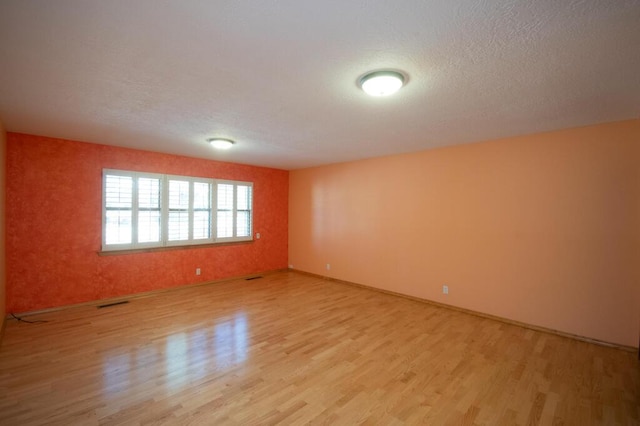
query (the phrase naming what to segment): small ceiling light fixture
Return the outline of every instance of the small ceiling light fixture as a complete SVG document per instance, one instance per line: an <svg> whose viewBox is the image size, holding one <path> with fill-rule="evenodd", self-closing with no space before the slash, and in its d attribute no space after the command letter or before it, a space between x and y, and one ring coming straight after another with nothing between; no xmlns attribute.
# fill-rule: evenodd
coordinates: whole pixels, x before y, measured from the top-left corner
<svg viewBox="0 0 640 426"><path fill-rule="evenodd" d="M404 75L395 71L376 71L365 74L359 81L359 83L363 91L372 96L388 96L398 91L403 85L405 81Z"/></svg>
<svg viewBox="0 0 640 426"><path fill-rule="evenodd" d="M221 149L225 150L231 148L234 144L235 142L231 140L227 139L217 138L211 138L206 140L213 146L213 147L217 149Z"/></svg>

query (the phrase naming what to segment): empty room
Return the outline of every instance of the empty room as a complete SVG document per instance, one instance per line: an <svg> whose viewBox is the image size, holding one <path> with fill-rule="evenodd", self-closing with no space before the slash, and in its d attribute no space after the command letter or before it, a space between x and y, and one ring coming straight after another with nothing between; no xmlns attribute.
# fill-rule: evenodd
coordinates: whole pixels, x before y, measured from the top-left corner
<svg viewBox="0 0 640 426"><path fill-rule="evenodd" d="M364 1L0 0L0 425L418 425L640 425L640 0L497 1L453 0Z"/></svg>

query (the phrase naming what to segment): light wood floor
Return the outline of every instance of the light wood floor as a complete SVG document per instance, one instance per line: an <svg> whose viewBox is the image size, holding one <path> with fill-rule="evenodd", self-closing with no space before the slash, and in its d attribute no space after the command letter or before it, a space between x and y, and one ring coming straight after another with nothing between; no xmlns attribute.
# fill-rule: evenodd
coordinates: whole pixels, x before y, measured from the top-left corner
<svg viewBox="0 0 640 426"><path fill-rule="evenodd" d="M181 424L208 425L307 424L347 424L512 425L547 424L586 425L640 424L640 363L632 353L530 330L410 300L290 272L282 272L251 281L240 280L178 290L103 309L85 306L26 318L43 319L49 323L29 324L9 320L0 352L0 425Z"/></svg>

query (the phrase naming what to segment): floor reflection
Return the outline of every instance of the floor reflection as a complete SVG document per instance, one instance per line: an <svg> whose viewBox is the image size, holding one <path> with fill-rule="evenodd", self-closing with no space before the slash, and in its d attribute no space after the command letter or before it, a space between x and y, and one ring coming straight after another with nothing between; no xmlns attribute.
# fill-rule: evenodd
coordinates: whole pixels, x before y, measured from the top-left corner
<svg viewBox="0 0 640 426"><path fill-rule="evenodd" d="M214 349L216 363L219 365L225 365L230 363L235 364L241 363L246 360L247 348L247 326L245 313L242 313L235 316L232 320L216 325L214 331Z"/></svg>
<svg viewBox="0 0 640 426"><path fill-rule="evenodd" d="M128 354L120 354L111 356L107 356L103 362L103 388L105 394L115 394L127 389L130 385L129 380L131 365L131 356Z"/></svg>
<svg viewBox="0 0 640 426"><path fill-rule="evenodd" d="M164 384L168 390L174 391L203 378L211 372L225 370L236 367L246 361L249 342L247 318L245 312L238 312L233 317L221 319L212 326L191 331L172 334L149 345L135 348L132 352L123 353L115 350L105 355L103 359L103 387L105 394L113 395L133 387L137 384L155 379L159 385Z"/></svg>
<svg viewBox="0 0 640 426"><path fill-rule="evenodd" d="M189 372L188 370L191 353L189 349L187 333L178 333L167 337L166 342L166 383L170 389L174 389L181 388L184 384L189 382Z"/></svg>

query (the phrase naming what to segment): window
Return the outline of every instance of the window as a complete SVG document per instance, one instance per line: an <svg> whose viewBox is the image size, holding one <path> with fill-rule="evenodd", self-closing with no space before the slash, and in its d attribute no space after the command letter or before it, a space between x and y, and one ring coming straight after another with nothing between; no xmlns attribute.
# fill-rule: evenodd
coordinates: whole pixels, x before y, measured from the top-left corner
<svg viewBox="0 0 640 426"><path fill-rule="evenodd" d="M103 173L103 251L186 245L218 243L232 241L252 241L252 183L181 176L166 175L105 169Z"/></svg>

